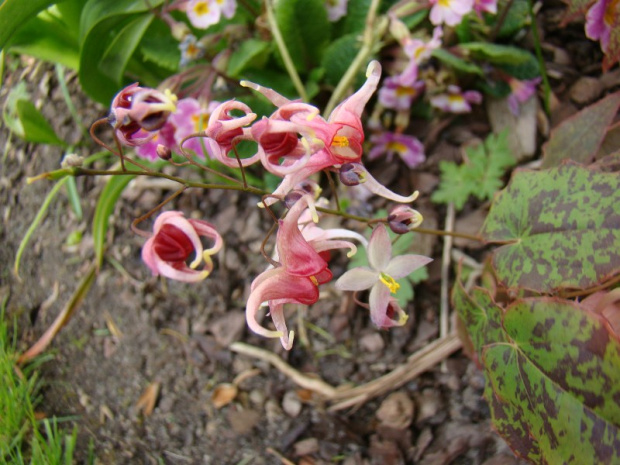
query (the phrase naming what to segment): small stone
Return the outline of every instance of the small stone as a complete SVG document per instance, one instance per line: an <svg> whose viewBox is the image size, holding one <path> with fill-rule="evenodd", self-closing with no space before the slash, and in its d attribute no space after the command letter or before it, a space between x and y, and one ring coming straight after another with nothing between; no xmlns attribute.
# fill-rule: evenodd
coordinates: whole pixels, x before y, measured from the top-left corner
<svg viewBox="0 0 620 465"><path fill-rule="evenodd" d="M383 339L379 333L374 332L372 333L366 334L360 338L359 343L362 350L366 352L376 353L384 349L385 345Z"/></svg>
<svg viewBox="0 0 620 465"><path fill-rule="evenodd" d="M282 409L291 417L296 418L300 413L302 408L302 404L300 400L295 391L287 391L284 396L282 402Z"/></svg>
<svg viewBox="0 0 620 465"><path fill-rule="evenodd" d="M603 90L603 87L598 79L586 76L585 76L578 79L572 86L569 92L571 100L577 104L582 105L594 102L601 94Z"/></svg>
<svg viewBox="0 0 620 465"><path fill-rule="evenodd" d="M319 452L319 444L317 438L308 438L297 442L293 445L296 456L301 456L313 454Z"/></svg>
<svg viewBox="0 0 620 465"><path fill-rule="evenodd" d="M405 391L398 391L391 394L383 401L376 414L377 417L382 425L397 429L405 429L411 424L414 414L414 404Z"/></svg>

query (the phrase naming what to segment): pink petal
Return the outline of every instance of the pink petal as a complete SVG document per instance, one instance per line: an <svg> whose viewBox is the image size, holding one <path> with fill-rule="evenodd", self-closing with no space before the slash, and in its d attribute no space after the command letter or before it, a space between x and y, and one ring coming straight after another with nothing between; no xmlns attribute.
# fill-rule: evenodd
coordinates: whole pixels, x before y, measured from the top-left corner
<svg viewBox="0 0 620 465"><path fill-rule="evenodd" d="M346 272L336 281L335 285L336 289L346 291L360 291L368 289L374 285L379 279L379 273L367 267L356 267Z"/></svg>
<svg viewBox="0 0 620 465"><path fill-rule="evenodd" d="M382 282L378 282L371 289L369 297L370 313L371 319L376 326L383 328L385 324L387 310L390 299L390 290Z"/></svg>
<svg viewBox="0 0 620 465"><path fill-rule="evenodd" d="M375 229L370 237L368 249L367 251L369 264L375 271L382 272L387 267L390 261L392 250L391 241L384 225L380 223Z"/></svg>

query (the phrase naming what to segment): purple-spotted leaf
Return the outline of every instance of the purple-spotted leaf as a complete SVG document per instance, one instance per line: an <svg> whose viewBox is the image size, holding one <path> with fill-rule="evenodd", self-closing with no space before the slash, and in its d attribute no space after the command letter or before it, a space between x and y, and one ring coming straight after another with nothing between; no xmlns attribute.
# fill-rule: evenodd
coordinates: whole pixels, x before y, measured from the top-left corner
<svg viewBox="0 0 620 465"><path fill-rule="evenodd" d="M483 349L482 360L489 382L485 393L492 409L493 420L497 429L514 447L515 452L537 463L620 463L620 342L608 332L608 328L601 317L580 309L574 302L553 298L536 298L518 301L506 310L503 320L504 336L508 342L490 343Z"/></svg>
<svg viewBox="0 0 620 465"><path fill-rule="evenodd" d="M507 187L495 196L490 212L482 229L482 236L486 241L504 244L493 251L493 267L501 283L511 289L524 288L540 292L551 292L562 289L589 288L620 272L620 205L618 194L620 190L620 177L618 173L602 171L570 163L544 171L516 170Z"/></svg>
<svg viewBox="0 0 620 465"><path fill-rule="evenodd" d="M608 129L620 107L620 92L616 92L587 107L564 121L552 131L549 141L543 145L543 168L548 168L559 165L564 160L569 159L583 163L591 161L598 151L604 139Z"/></svg>
<svg viewBox="0 0 620 465"><path fill-rule="evenodd" d="M555 298L536 298L520 300L504 310L494 303L486 290L477 287L468 296L461 284L456 283L453 295L454 304L472 339L487 380L485 395L490 407L495 428L506 440L516 454L535 463L620 463L620 342L612 333L604 317L585 310L573 302Z"/></svg>

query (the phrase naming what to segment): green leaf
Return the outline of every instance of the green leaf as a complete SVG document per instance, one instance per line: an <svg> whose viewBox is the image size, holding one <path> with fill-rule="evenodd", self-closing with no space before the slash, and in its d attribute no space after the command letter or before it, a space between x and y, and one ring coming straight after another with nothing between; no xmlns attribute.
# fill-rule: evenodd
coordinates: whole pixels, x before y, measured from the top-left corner
<svg viewBox="0 0 620 465"><path fill-rule="evenodd" d="M234 78L240 78L243 71L249 68L260 68L264 66L268 57L271 43L257 39L249 39L243 42L242 42L240 46L230 57L228 65L228 75Z"/></svg>
<svg viewBox="0 0 620 465"><path fill-rule="evenodd" d="M601 318L581 309L572 302L548 298L521 300L507 309L502 322L507 342L487 344L482 353L483 365L489 381L485 394L490 403L495 427L520 454L536 463L618 463L620 459L620 405L617 400L620 396L620 344L616 338L611 336Z"/></svg>
<svg viewBox="0 0 620 465"><path fill-rule="evenodd" d="M136 175L127 175L123 176L112 176L105 186L99 198L95 211L93 221L93 232L94 248L96 256L96 264L98 269L102 265L105 246L106 235L108 230L109 218L113 212L117 201L125 188Z"/></svg>
<svg viewBox="0 0 620 465"><path fill-rule="evenodd" d="M81 50L79 76L81 85L90 96L104 105L108 105L110 100L119 89L125 68L129 67L131 58L140 40L153 18L152 14L148 13L152 8L161 4L163 0L119 0L112 2L105 0L89 0L83 9L80 24L80 38Z"/></svg>
<svg viewBox="0 0 620 465"><path fill-rule="evenodd" d="M543 146L543 169L559 165L563 160L568 159L583 163L591 161L598 151L608 129L620 107L620 92L616 92L585 108L576 114L566 119L551 132L550 138Z"/></svg>
<svg viewBox="0 0 620 465"><path fill-rule="evenodd" d="M54 130L45 118L36 108L33 103L28 100L19 100L17 103L17 112L23 131L23 137L25 141L66 146L65 142L60 139L56 134Z"/></svg>
<svg viewBox="0 0 620 465"><path fill-rule="evenodd" d="M444 64L458 71L471 74L476 74L481 76L484 74L481 68L475 64L458 57L446 50L441 48L432 50L432 56L436 58Z"/></svg>
<svg viewBox="0 0 620 465"><path fill-rule="evenodd" d="M441 176L439 188L432 194L431 200L438 203L454 203L456 210L462 209L471 194L481 200L490 199L503 185L503 177L507 169L515 165L516 161L509 147L507 137L507 130L498 135L490 134L482 144L466 148L465 153L464 163L459 166L452 162L442 161L439 165Z"/></svg>
<svg viewBox="0 0 620 465"><path fill-rule="evenodd" d="M178 71L181 55L177 42L172 37L169 31L165 32L160 30L160 22L153 22L145 34L140 44L139 49L143 56L145 61L154 63L161 67L174 72Z"/></svg>
<svg viewBox="0 0 620 465"><path fill-rule="evenodd" d="M77 69L79 61L79 47L76 34L77 24L68 23L61 17L48 10L29 20L15 33L7 44L7 48L12 52L33 56L39 59L62 64L73 69Z"/></svg>
<svg viewBox="0 0 620 465"><path fill-rule="evenodd" d="M3 110L3 119L7 127L18 136L23 138L24 134L24 129L17 113L17 105L20 100L29 100L30 96L26 89L26 83L21 81L12 88L7 97Z"/></svg>
<svg viewBox="0 0 620 465"><path fill-rule="evenodd" d="M363 32L366 26L366 19L371 2L371 0L349 0L347 6L347 13L342 21L343 25L342 28L336 28L336 33L340 33L342 36L354 33L359 34Z"/></svg>
<svg viewBox="0 0 620 465"><path fill-rule="evenodd" d="M331 25L328 20L323 0L278 0L275 4L275 12L276 20L294 64L299 73L305 73L321 62L323 52L331 37Z"/></svg>
<svg viewBox="0 0 620 465"><path fill-rule="evenodd" d="M529 26L530 22L529 9L527 0L513 0L504 18L500 15L490 15L487 17L492 19L491 25L494 26L498 21L502 20L501 26L497 34L497 38L504 39L512 38L516 34L525 28Z"/></svg>
<svg viewBox="0 0 620 465"><path fill-rule="evenodd" d="M520 287L540 292L552 292L559 289L591 287L620 272L620 204L617 193L620 189L620 179L617 173L599 172L593 169L571 164L566 164L559 167L543 171L518 170L514 173L508 186L495 197L489 214L483 227L482 234L487 241L505 244L495 250L493 254L493 265L498 277L507 287L512 289Z"/></svg>
<svg viewBox="0 0 620 465"><path fill-rule="evenodd" d="M0 49L4 49L6 44L9 39L25 22L56 2L53 0L31 0L27 1L21 0L5 0L0 6Z"/></svg>
<svg viewBox="0 0 620 465"><path fill-rule="evenodd" d="M322 66L325 70L325 80L329 85L336 86L350 66L361 47L361 43L358 34L349 34L338 39L329 45L325 51L322 62Z"/></svg>
<svg viewBox="0 0 620 465"><path fill-rule="evenodd" d="M487 61L494 64L520 65L529 62L534 56L524 49L518 47L485 42L468 42L470 43L460 44L459 47L474 58Z"/></svg>

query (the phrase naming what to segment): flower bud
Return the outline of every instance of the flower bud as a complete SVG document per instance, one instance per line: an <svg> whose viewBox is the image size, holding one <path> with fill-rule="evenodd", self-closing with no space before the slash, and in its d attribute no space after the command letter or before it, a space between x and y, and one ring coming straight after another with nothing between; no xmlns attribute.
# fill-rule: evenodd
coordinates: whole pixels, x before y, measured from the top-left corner
<svg viewBox="0 0 620 465"><path fill-rule="evenodd" d="M366 170L361 163L346 163L341 166L339 173L340 180L344 185L349 186L356 186L360 184L365 182L366 178Z"/></svg>
<svg viewBox="0 0 620 465"><path fill-rule="evenodd" d="M156 148L156 152L159 158L166 161L171 159L172 155L171 149L168 147L161 144L158 144Z"/></svg>
<svg viewBox="0 0 620 465"><path fill-rule="evenodd" d="M397 234L404 234L420 226L423 221L423 216L418 211L404 205L399 205L392 209L387 218L388 222L388 225L393 232Z"/></svg>
<svg viewBox="0 0 620 465"><path fill-rule="evenodd" d="M83 157L80 156L76 154L66 154L63 158L61 165L62 168L66 168L81 167L83 164Z"/></svg>

